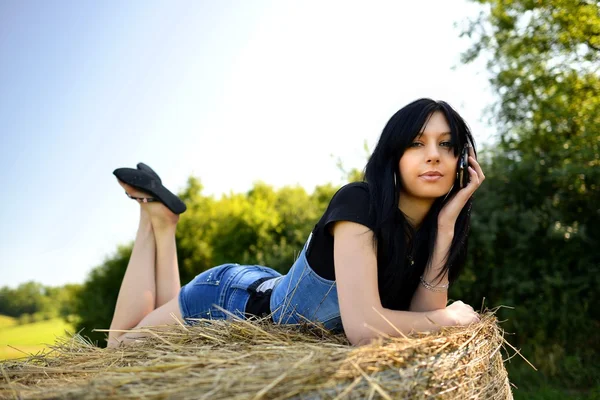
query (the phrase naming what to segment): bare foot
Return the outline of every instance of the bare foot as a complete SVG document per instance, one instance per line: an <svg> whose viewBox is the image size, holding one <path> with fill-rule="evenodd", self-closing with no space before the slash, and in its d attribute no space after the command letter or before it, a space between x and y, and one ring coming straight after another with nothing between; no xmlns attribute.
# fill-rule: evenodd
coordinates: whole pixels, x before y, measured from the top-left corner
<svg viewBox="0 0 600 400"><path fill-rule="evenodd" d="M137 200L143 210L147 212L151 220L154 229L161 229L176 226L179 220L179 215L175 214L166 207L165 205L158 201L145 203L141 200ZM117 179L119 183L130 196L141 198L151 198L155 196L139 190Z"/></svg>

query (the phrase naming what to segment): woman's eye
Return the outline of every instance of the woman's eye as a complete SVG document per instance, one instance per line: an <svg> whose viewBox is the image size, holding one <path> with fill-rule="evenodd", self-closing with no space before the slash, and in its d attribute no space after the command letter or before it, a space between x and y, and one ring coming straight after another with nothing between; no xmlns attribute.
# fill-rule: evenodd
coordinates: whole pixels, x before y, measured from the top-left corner
<svg viewBox="0 0 600 400"><path fill-rule="evenodd" d="M443 147L445 147L452 148L453 146L452 142L446 141L448 142L443 142L439 144ZM409 146L412 147L418 147L423 145L422 143L418 142L414 142Z"/></svg>

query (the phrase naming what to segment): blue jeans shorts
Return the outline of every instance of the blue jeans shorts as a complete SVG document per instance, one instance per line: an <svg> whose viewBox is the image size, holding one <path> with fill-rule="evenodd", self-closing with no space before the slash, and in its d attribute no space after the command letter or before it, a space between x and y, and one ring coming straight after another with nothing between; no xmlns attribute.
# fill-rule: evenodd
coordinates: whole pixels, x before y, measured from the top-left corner
<svg viewBox="0 0 600 400"><path fill-rule="evenodd" d="M179 294L179 305L184 321L189 324L188 318L217 319L226 319L230 317L214 305L216 305L241 318L245 318L245 310L250 294L248 290L249 286L260 278L271 278L283 276L272 268L258 265L242 265L234 263L229 263L214 267L199 274L191 281L182 287Z"/></svg>

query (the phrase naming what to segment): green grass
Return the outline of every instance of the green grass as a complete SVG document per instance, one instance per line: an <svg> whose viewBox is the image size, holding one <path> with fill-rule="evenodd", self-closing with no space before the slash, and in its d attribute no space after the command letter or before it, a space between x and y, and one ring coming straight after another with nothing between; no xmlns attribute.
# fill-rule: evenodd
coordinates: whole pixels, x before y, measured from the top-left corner
<svg viewBox="0 0 600 400"><path fill-rule="evenodd" d="M35 354L45 349L47 344L53 344L57 336L62 336L66 330L73 332L73 327L61 319L57 318L45 321L21 325L16 325L16 320L10 318L5 316L0 316L0 360L5 359L23 357L31 353Z"/></svg>
<svg viewBox="0 0 600 400"><path fill-rule="evenodd" d="M17 324L17 322L16 318L10 317L11 316L0 315L0 330L2 330L5 328L13 326Z"/></svg>

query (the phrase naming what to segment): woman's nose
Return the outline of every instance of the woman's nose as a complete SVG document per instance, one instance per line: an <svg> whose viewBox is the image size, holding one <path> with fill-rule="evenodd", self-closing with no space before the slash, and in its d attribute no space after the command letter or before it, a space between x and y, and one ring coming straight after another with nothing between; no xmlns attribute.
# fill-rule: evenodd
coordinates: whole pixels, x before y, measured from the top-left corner
<svg viewBox="0 0 600 400"><path fill-rule="evenodd" d="M439 150L437 146L428 146L427 155L426 153L428 163L439 163L440 161L440 154Z"/></svg>

